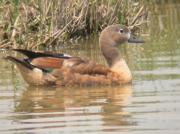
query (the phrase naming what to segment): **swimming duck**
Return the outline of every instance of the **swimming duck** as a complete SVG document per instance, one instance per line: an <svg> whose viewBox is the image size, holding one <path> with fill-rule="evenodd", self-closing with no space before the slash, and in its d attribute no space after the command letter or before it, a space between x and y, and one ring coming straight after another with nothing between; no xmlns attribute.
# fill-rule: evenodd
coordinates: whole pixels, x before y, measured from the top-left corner
<svg viewBox="0 0 180 134"><path fill-rule="evenodd" d="M133 43L143 43L144 41L140 39L135 38L131 33L128 27L120 24L112 25L105 28L101 33L99 39L99 44L101 51L107 62L108 67L99 64L85 58L66 55L64 54L53 54L40 52L36 52L22 49L13 49L13 50L23 54L27 57L22 59L11 56L7 56L5 59L9 60L15 63L19 69L24 79L29 85L40 86L48 86L52 85L59 86L63 86L86 85L84 86L93 85L117 85L131 83L132 79L132 75L128 66L126 62L120 54L118 50L117 46L122 44L126 42Z"/></svg>

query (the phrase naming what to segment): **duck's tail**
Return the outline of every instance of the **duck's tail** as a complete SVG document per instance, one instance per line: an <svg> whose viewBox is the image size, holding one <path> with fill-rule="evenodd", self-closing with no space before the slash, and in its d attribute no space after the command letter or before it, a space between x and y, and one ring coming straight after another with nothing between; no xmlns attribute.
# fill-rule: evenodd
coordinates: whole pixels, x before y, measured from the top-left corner
<svg viewBox="0 0 180 134"><path fill-rule="evenodd" d="M22 75L25 81L31 85L47 85L54 84L55 78L51 75L48 73L47 73L42 69L35 66L31 64L27 61L23 59L19 59L15 57L11 56L8 56L3 59L9 60L16 64Z"/></svg>
<svg viewBox="0 0 180 134"><path fill-rule="evenodd" d="M29 70L32 70L36 67L32 65L28 62L29 61L19 59L15 57L11 56L4 57L5 60L9 60L16 64L20 69L23 68L25 68Z"/></svg>

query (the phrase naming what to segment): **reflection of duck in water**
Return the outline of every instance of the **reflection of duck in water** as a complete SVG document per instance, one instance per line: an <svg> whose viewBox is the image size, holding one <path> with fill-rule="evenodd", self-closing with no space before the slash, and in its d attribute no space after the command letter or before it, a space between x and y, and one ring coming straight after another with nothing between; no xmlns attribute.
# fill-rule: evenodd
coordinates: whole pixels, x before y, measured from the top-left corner
<svg viewBox="0 0 180 134"><path fill-rule="evenodd" d="M132 124L132 115L126 110L126 106L127 106L131 103L131 99L132 91L131 86L127 85L128 86L104 87L97 87L93 88L89 87L71 88L55 88L57 89L41 87L36 88L34 87L30 87L24 91L20 99L15 100L16 105L15 112L19 113L23 112L22 116L16 116L12 118L17 122L20 122L20 125L27 124L31 127L38 127L41 123L41 127L49 125L50 127L61 130L68 129L75 126L83 128L85 126L87 126L83 129L91 129L91 127L97 126L98 130L107 131L102 128L106 128L110 131L108 128L120 127L130 125Z"/></svg>
<svg viewBox="0 0 180 134"><path fill-rule="evenodd" d="M111 25L104 29L101 34L99 40L99 44L103 55L108 63L109 67L104 66L93 62L93 61L80 57L75 57L67 56L63 54L56 54L38 53L26 50L19 49L15 49L15 51L19 52L29 57L24 59L20 59L10 56L5 58L8 59L16 63L24 79L31 85L56 85L60 86L79 85L116 85L123 84L131 82L132 78L131 73L125 61L119 53L117 46L126 42L143 43L144 41L139 39L135 39L130 33L130 30L126 26L120 25ZM49 68L52 71L48 71Z"/></svg>
<svg viewBox="0 0 180 134"><path fill-rule="evenodd" d="M58 89L54 90L51 88L38 88L30 87L26 90L24 92L22 95L20 101L18 98L17 103L15 110L17 112L21 112L42 113L47 113L60 112L65 113L69 111L69 110L74 114L78 114L77 108L78 109L83 111L85 111L80 113L85 114L91 113L96 114L100 114L107 123L111 122L109 118L114 118L118 116L120 117L115 121L119 120L120 121L121 116L128 115L130 114L124 110L122 109L125 107L130 103L130 100L132 92L131 86L126 85L128 86L123 86L109 87L83 88L56 88Z"/></svg>
<svg viewBox="0 0 180 134"><path fill-rule="evenodd" d="M112 90L108 90L108 98L106 104L102 106L103 111L102 114L104 118L103 117L104 125L107 126L112 126L112 125L120 127L121 126L125 126L133 124L132 119L131 121L132 116L130 112L126 110L126 107L130 105L131 103L132 87L127 85L120 88L115 88L111 91Z"/></svg>

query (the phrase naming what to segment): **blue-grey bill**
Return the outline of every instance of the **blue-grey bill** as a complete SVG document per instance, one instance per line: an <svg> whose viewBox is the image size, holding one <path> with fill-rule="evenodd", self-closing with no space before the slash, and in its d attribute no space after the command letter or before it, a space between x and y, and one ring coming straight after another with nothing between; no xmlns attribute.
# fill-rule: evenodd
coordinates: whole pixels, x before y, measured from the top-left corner
<svg viewBox="0 0 180 134"><path fill-rule="evenodd" d="M128 40L129 43L143 43L146 42L142 39L138 38L131 34L129 39Z"/></svg>

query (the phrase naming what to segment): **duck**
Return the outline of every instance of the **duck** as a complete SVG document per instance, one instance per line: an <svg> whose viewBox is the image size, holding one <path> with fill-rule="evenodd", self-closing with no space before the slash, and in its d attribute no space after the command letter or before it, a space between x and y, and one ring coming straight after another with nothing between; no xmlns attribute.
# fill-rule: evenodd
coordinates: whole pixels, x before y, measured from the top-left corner
<svg viewBox="0 0 180 134"><path fill-rule="evenodd" d="M32 86L82 86L105 85L119 85L128 84L132 82L132 75L130 70L125 60L122 56L118 49L118 46L126 43L126 42L135 44L136 43L144 43L144 40L136 37L132 34L130 29L126 26L121 24L116 24L105 27L100 34L99 39L99 46L102 54L107 62L107 66L97 63L89 59L82 57L72 56L65 54L56 53L56 54L44 52L40 52L23 49L11 49L24 55L24 58L19 58L12 56L6 56L4 59L11 61L16 64L16 65L25 81Z"/></svg>

